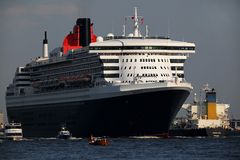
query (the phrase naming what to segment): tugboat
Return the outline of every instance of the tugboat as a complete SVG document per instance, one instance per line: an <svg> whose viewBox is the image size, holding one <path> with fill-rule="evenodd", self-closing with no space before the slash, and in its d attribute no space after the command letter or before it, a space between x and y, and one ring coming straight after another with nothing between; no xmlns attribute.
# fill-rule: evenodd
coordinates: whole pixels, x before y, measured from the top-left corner
<svg viewBox="0 0 240 160"><path fill-rule="evenodd" d="M23 138L22 128L21 123L17 123L13 122L11 123L5 124L4 135L5 139L16 141L22 140Z"/></svg>
<svg viewBox="0 0 240 160"><path fill-rule="evenodd" d="M94 137L91 135L89 139L89 144L92 145L96 145L105 146L109 145L109 142L106 137Z"/></svg>
<svg viewBox="0 0 240 160"><path fill-rule="evenodd" d="M59 132L57 136L57 138L62 139L70 139L71 137L71 133L67 130L65 126L62 126L60 131Z"/></svg>

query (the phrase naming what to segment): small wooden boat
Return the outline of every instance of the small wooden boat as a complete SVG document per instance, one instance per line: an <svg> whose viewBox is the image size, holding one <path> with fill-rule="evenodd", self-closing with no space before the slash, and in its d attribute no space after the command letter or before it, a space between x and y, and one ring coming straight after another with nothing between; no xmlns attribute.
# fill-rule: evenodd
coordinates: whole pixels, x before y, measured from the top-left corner
<svg viewBox="0 0 240 160"><path fill-rule="evenodd" d="M89 144L92 145L98 145L105 146L109 145L109 142L106 137L94 137L91 135L89 139Z"/></svg>

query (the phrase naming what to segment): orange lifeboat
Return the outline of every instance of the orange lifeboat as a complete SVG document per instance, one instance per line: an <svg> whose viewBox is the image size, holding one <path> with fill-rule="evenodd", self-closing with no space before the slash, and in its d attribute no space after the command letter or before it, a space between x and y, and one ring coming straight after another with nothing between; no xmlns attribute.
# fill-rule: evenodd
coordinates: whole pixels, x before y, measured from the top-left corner
<svg viewBox="0 0 240 160"><path fill-rule="evenodd" d="M109 142L106 137L94 137L91 135L89 139L89 144L92 145L98 145L105 146L109 145Z"/></svg>

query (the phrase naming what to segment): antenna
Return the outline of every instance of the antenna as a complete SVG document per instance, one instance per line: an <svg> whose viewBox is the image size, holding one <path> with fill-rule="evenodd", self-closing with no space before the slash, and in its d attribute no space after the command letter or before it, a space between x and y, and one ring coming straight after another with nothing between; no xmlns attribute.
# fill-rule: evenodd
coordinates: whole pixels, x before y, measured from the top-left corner
<svg viewBox="0 0 240 160"><path fill-rule="evenodd" d="M167 37L170 38L170 20L168 18L168 22L167 33Z"/></svg>
<svg viewBox="0 0 240 160"><path fill-rule="evenodd" d="M194 95L194 103L197 103L198 102L197 98L197 94L195 92Z"/></svg>
<svg viewBox="0 0 240 160"><path fill-rule="evenodd" d="M200 100L198 104L199 104L198 110L199 109L200 110L200 114L199 115L201 120L202 118L202 113L203 115L202 110L202 90L200 88Z"/></svg>
<svg viewBox="0 0 240 160"><path fill-rule="evenodd" d="M142 16L138 16L137 7L134 7L134 16L131 16L125 17L125 25L128 18L129 19L133 20L134 24L133 25L133 36L136 37L141 37L141 34L139 26L139 21L140 21L142 25L143 21L143 17Z"/></svg>
<svg viewBox="0 0 240 160"><path fill-rule="evenodd" d="M139 27L138 22L137 11L137 7L134 7L134 18L133 16L134 22L134 37L138 37L139 35Z"/></svg>
<svg viewBox="0 0 240 160"><path fill-rule="evenodd" d="M125 30L126 32L126 27L127 26L123 25L123 36L127 35L126 34L126 33Z"/></svg>
<svg viewBox="0 0 240 160"><path fill-rule="evenodd" d="M149 33L148 26L149 25L144 26L146 27L145 30L146 28L145 33L146 31L145 35L146 33L145 37L148 37L148 31Z"/></svg>

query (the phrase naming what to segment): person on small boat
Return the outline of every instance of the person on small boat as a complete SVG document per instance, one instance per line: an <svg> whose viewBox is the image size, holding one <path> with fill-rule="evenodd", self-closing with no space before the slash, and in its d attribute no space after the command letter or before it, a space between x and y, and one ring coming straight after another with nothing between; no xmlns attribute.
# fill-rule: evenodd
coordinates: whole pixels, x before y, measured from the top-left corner
<svg viewBox="0 0 240 160"><path fill-rule="evenodd" d="M95 139L92 134L91 134L89 138L89 143L94 143L96 141L96 137Z"/></svg>

